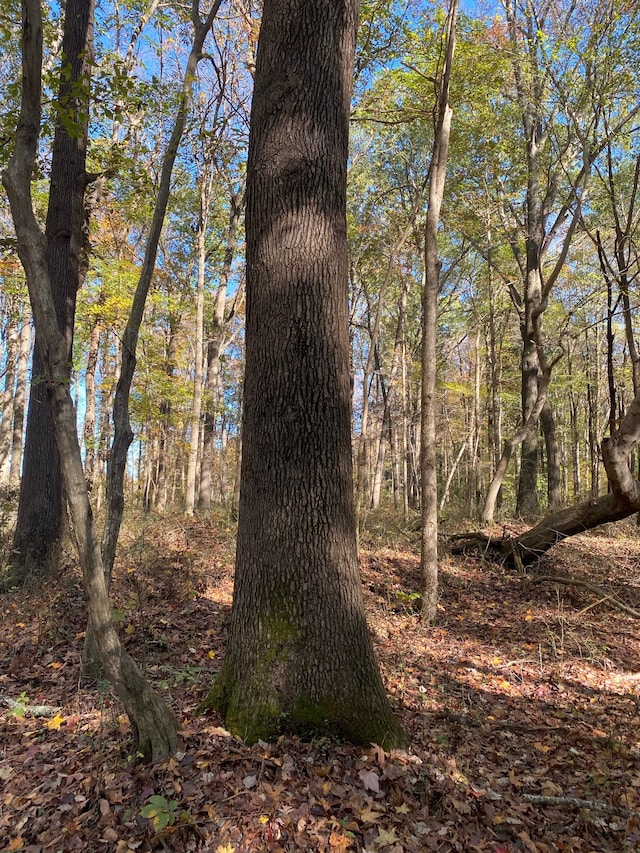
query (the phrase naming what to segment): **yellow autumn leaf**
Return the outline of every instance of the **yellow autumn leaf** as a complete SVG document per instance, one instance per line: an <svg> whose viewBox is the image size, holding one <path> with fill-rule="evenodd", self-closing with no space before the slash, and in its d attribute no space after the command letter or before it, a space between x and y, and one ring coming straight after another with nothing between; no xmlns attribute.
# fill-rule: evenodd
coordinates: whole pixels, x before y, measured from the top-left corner
<svg viewBox="0 0 640 853"><path fill-rule="evenodd" d="M382 816L383 812L377 812L369 807L367 807L359 813L360 820L365 823L376 823L378 819Z"/></svg>
<svg viewBox="0 0 640 853"><path fill-rule="evenodd" d="M235 853L235 848L229 843L225 845L219 845L216 849L216 853Z"/></svg>
<svg viewBox="0 0 640 853"><path fill-rule="evenodd" d="M263 825L269 822L269 816L264 814L259 816L258 821L259 824Z"/></svg>
<svg viewBox="0 0 640 853"><path fill-rule="evenodd" d="M211 650L207 653L207 657L210 659L214 659L216 655L215 651Z"/></svg>
<svg viewBox="0 0 640 853"><path fill-rule="evenodd" d="M534 617L533 614L532 610L528 609L525 615L525 621L530 622L528 621L532 621Z"/></svg>
<svg viewBox="0 0 640 853"><path fill-rule="evenodd" d="M410 810L409 806L405 803L400 804L402 805L396 806L395 805L395 809L396 813L401 814L408 814Z"/></svg>
<svg viewBox="0 0 640 853"><path fill-rule="evenodd" d="M47 728L51 730L59 730L63 722L65 722L65 718L58 712L55 716L46 723Z"/></svg>
<svg viewBox="0 0 640 853"><path fill-rule="evenodd" d="M545 753L551 751L552 747L544 744L538 741L534 743L534 748L538 751Z"/></svg>
<svg viewBox="0 0 640 853"><path fill-rule="evenodd" d="M378 836L374 840L375 844L381 847L394 844L399 840L396 834L394 827L388 830L380 827Z"/></svg>

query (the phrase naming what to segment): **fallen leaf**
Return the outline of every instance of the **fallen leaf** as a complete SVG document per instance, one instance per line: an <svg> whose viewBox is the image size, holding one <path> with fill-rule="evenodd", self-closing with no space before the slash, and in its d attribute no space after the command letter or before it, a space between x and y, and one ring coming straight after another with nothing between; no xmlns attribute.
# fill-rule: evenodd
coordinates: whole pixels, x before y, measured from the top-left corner
<svg viewBox="0 0 640 853"><path fill-rule="evenodd" d="M21 850L24 846L24 840L22 835L11 840L8 845L5 849L5 851L16 851Z"/></svg>
<svg viewBox="0 0 640 853"><path fill-rule="evenodd" d="M346 852L351 844L350 838L344 834L332 831L329 838L329 845L334 850Z"/></svg>
<svg viewBox="0 0 640 853"><path fill-rule="evenodd" d="M379 794L380 789L379 784L379 776L373 771L362 769L359 773L359 777L363 783L366 789Z"/></svg>
<svg viewBox="0 0 640 853"><path fill-rule="evenodd" d="M454 808L461 814L467 815L471 813L472 811L471 807L468 802L455 798L451 798L451 802Z"/></svg>
<svg viewBox="0 0 640 853"><path fill-rule="evenodd" d="M365 823L376 823L380 817L382 817L383 813L374 811L369 806L359 813L360 819Z"/></svg>
<svg viewBox="0 0 640 853"><path fill-rule="evenodd" d="M47 728L51 730L59 730L63 722L65 722L65 718L58 712L55 716L46 723Z"/></svg>
<svg viewBox="0 0 640 853"><path fill-rule="evenodd" d="M386 761L386 754L383 748L376 744L372 742L371 746L374 758L379 767L384 768Z"/></svg>
<svg viewBox="0 0 640 853"><path fill-rule="evenodd" d="M536 845L532 840L526 831L522 830L524 831L519 832L518 836L524 845L526 850L530 853L538 853L538 849Z"/></svg>
<svg viewBox="0 0 640 853"><path fill-rule="evenodd" d="M394 844L399 840L393 827L388 830L380 827L378 836L373 841L380 847Z"/></svg>

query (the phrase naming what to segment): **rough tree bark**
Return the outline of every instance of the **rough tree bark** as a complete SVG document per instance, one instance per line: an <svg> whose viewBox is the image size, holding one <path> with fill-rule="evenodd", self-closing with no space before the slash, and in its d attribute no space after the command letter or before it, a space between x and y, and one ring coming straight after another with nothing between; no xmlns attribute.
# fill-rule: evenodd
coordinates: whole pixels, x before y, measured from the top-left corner
<svg viewBox="0 0 640 853"><path fill-rule="evenodd" d="M60 113L68 116L73 112L73 131L59 119L56 125L52 152L50 189L45 231L47 263L58 324L67 344L67 373L70 374L76 298L85 268L86 240L84 201L87 179L85 166L88 119L89 88L78 83L88 77L93 52L93 3L86 0L69 0L65 12L58 102ZM55 568L66 517L58 452L55 441L48 385L43 379L42 347L36 335L32 366L31 385L22 475L17 520L12 547L11 581L19 583L32 574L40 575Z"/></svg>
<svg viewBox="0 0 640 853"><path fill-rule="evenodd" d="M346 174L350 98L358 9L358 0L266 0L259 39L249 147L246 213L247 257L247 304L242 476L233 609L229 645L219 676L203 707L218 707L230 729L252 742L284 729L302 732L334 731L360 743L373 741L389 746L403 738L386 698L365 619L358 566L352 477L347 283Z"/></svg>
<svg viewBox="0 0 640 853"><path fill-rule="evenodd" d="M50 279L46 241L33 212L31 184L41 121L42 24L40 0L23 0L23 46L22 101L14 151L2 178L8 196L17 237L19 255L25 270L37 335L40 342L45 382L50 396L54 431L83 574L90 623L103 669L115 695L121 700L130 719L139 752L150 760L161 760L173 753L178 745L176 723L170 710L150 688L136 664L121 646L113 624L98 540L93 520L76 428L76 415L68 384L68 342L60 328ZM86 21L86 26L92 26L92 9Z"/></svg>

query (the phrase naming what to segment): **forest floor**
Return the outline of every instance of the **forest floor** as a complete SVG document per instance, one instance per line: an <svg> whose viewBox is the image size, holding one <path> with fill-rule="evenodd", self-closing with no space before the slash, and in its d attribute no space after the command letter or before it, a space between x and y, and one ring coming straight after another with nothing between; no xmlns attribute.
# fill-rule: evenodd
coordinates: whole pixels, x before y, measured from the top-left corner
<svg viewBox="0 0 640 853"><path fill-rule="evenodd" d="M186 522L176 518L137 520L121 549L114 590L114 611L124 642L179 716L183 744L175 758L153 768L131 761L128 722L104 685L85 686L78 679L85 616L80 578L70 554L63 575L41 588L0 597L0 697L19 703L0 708L0 851L115 851L212 851L419 853L423 851L528 851L640 851L640 624L615 606L618 600L640 610L640 537L632 527L572 538L546 556L534 573L588 578L604 588L599 596L588 589L532 580L476 558L443 558L440 616L437 628L427 629L411 609L419 572L417 549L399 535L393 544L370 537L362 554L364 592L373 638L391 700L411 739L408 748L387 753L320 738L309 742L287 737L249 747L225 731L221 718L195 715L195 709L208 691L223 654L231 604L233 531L219 520ZM45 717L32 713L40 706L52 706Z"/></svg>

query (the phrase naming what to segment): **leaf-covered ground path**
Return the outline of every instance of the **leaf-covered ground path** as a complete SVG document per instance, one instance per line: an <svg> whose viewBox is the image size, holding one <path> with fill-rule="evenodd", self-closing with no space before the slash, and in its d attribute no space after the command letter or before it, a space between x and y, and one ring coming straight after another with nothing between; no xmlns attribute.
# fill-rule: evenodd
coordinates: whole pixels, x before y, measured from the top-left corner
<svg viewBox="0 0 640 853"><path fill-rule="evenodd" d="M127 723L103 686L82 686L77 675L85 619L79 577L71 564L59 581L39 590L0 598L0 696L19 705L0 707L0 851L218 851L362 851L388 853L428 851L586 851L640 850L640 624L611 606L613 590L633 607L640 608L640 538L623 534L577 537L545 557L541 572L587 577L607 587L600 600L587 589L538 584L475 559L444 559L440 624L427 630L410 609L419 571L415 551L379 547L363 553L363 579L370 624L390 695L412 741L406 750L386 754L374 746L365 749L324 739L308 742L287 738L249 748L226 732L219 717L193 715L211 683L223 652L232 592L232 536L219 525L168 520L141 522L118 562L114 610L128 648L171 702L181 722L183 746L176 758L153 768L138 765L127 756ZM35 717L35 705L57 709Z"/></svg>

